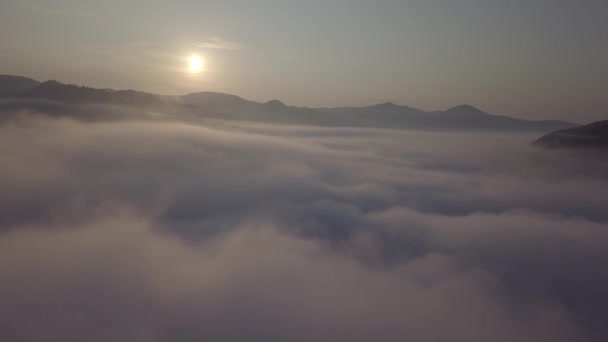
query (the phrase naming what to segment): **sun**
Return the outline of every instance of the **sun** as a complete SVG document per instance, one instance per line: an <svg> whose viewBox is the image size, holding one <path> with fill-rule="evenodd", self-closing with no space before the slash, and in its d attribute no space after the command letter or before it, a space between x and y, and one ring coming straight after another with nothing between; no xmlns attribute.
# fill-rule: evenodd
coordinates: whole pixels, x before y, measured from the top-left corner
<svg viewBox="0 0 608 342"><path fill-rule="evenodd" d="M203 70L204 66L204 62L200 56L196 55L191 55L188 59L188 69L190 73L199 73Z"/></svg>

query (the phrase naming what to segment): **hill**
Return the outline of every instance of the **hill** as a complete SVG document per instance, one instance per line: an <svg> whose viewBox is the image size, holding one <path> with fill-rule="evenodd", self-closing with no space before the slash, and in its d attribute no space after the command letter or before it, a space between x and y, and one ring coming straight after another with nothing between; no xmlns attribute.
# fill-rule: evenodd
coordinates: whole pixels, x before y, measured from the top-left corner
<svg viewBox="0 0 608 342"><path fill-rule="evenodd" d="M595 149L608 149L608 120L603 120L579 127L575 128L560 130L553 132L542 137L535 141L533 144L549 148L562 148Z"/></svg>
<svg viewBox="0 0 608 342"><path fill-rule="evenodd" d="M429 112L410 107L396 105L392 103L385 103L368 107L332 108L319 109L323 112L333 116L340 121L347 121L357 126L366 126L411 129L454 130L487 130L498 131L547 132L554 130L575 127L576 125L568 122L547 120L536 121L526 120L490 114L469 105L464 105L450 108L446 110Z"/></svg>
<svg viewBox="0 0 608 342"><path fill-rule="evenodd" d="M78 103L96 103L109 104L149 108L165 107L172 101L171 97L131 90L122 90L118 91L110 89L98 89L89 87L70 84L65 84L54 80L50 80L39 84L16 95L15 98L47 99L61 102Z"/></svg>
<svg viewBox="0 0 608 342"><path fill-rule="evenodd" d="M531 121L490 114L469 105L458 106L442 111L429 112L411 107L398 105L389 102L366 107L315 108L289 106L278 100L274 100L263 103L247 100L234 95L211 92L202 92L179 96L166 96L131 90L98 89L89 87L62 83L54 80L41 83L16 76L5 76L6 92L1 97L8 97L20 99L45 99L59 102L108 104L133 107L169 113L179 113L190 119L211 118L287 124L300 124L324 126L362 127L425 130L471 130L533 132L547 132L576 127L577 125L561 121Z"/></svg>
<svg viewBox="0 0 608 342"><path fill-rule="evenodd" d="M19 76L5 75L0 75L0 97L8 97L17 95L32 88L33 88L41 83L37 81L29 78Z"/></svg>

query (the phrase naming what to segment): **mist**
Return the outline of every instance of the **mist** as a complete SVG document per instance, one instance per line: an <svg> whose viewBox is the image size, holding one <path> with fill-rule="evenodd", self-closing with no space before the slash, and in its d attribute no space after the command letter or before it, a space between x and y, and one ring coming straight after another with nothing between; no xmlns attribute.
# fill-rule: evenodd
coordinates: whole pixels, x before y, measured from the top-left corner
<svg viewBox="0 0 608 342"><path fill-rule="evenodd" d="M60 105L50 101L19 103L3 102L0 124L0 204L0 340L13 341L371 341L605 341L608 337L608 210L608 160L580 153L544 150L529 144L537 136L523 133L439 132L269 124L189 118L104 105Z"/></svg>

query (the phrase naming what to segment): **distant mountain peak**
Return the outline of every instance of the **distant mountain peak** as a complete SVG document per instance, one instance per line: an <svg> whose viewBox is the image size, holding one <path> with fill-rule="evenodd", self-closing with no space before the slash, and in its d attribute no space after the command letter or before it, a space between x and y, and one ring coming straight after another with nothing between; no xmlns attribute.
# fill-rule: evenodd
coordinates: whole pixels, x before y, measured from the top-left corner
<svg viewBox="0 0 608 342"><path fill-rule="evenodd" d="M20 80L28 81L34 83L40 83L40 82L30 78L21 76L11 75L0 75L0 80L13 80L11 81Z"/></svg>
<svg viewBox="0 0 608 342"><path fill-rule="evenodd" d="M188 96L193 97L222 97L239 98L241 98L235 95L218 92L208 91L204 91L200 92L190 93L186 95L184 95L184 97Z"/></svg>
<svg viewBox="0 0 608 342"><path fill-rule="evenodd" d="M181 97L183 98L196 99L203 100L226 101L246 101L246 100L238 96L230 94L223 93L217 92L206 91L202 92L191 93Z"/></svg>
<svg viewBox="0 0 608 342"><path fill-rule="evenodd" d="M289 108L287 105L280 101L275 99L264 103L260 105L261 108L266 111L271 112L282 112L288 109Z"/></svg>
<svg viewBox="0 0 608 342"><path fill-rule="evenodd" d="M378 104L372 106L372 108L381 109L398 109L396 108L400 107L392 102L387 102Z"/></svg>
<svg viewBox="0 0 608 342"><path fill-rule="evenodd" d="M277 107L282 107L287 106L284 103L278 100L274 99L274 100L269 101L263 104L266 106Z"/></svg>
<svg viewBox="0 0 608 342"><path fill-rule="evenodd" d="M479 109L471 105L465 104L457 106L448 109L445 111L450 112L456 112L454 111L462 112L466 111L467 112L484 112Z"/></svg>
<svg viewBox="0 0 608 342"><path fill-rule="evenodd" d="M9 96L14 96L35 87L41 83L30 78L18 76L8 75L0 75L0 97Z"/></svg>
<svg viewBox="0 0 608 342"><path fill-rule="evenodd" d="M559 130L546 135L536 140L533 144L550 148L575 148L608 149L608 120L603 120L583 126L567 129Z"/></svg>
<svg viewBox="0 0 608 342"><path fill-rule="evenodd" d="M39 84L38 85L19 94L17 98L35 98L74 103L93 103L119 105L134 106L145 108L167 108L173 104L169 98L154 94L132 90L113 90L99 89L81 85L64 83L54 80L50 80Z"/></svg>

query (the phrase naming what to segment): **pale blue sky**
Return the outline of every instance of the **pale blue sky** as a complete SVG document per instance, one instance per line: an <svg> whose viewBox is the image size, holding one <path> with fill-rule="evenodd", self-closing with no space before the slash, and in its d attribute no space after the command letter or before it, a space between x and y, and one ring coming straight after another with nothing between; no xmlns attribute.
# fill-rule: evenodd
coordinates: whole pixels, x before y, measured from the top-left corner
<svg viewBox="0 0 608 342"><path fill-rule="evenodd" d="M532 118L558 118L584 122L608 116L608 0L409 0L391 1L334 0L282 1L273 0L231 1L56 0L52 1L2 0L0 7L0 73L19 74L42 80L51 78L99 87L132 88L167 94L179 94L198 91L221 91L260 101L276 98L291 104L314 106L363 105L389 101L427 109L440 109L465 102L498 114ZM184 73L184 58L195 52L205 59L208 70L196 76Z"/></svg>

